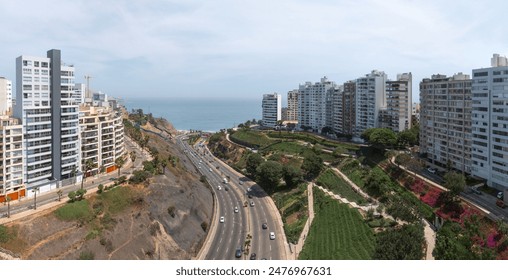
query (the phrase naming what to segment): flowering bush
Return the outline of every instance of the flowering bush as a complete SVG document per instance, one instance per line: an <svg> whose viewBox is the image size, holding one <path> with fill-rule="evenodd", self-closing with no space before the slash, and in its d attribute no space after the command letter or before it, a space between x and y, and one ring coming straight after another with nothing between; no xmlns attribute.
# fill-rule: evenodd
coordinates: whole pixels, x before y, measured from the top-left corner
<svg viewBox="0 0 508 280"><path fill-rule="evenodd" d="M434 207L438 206L438 201L440 196L443 191L439 189L435 188L431 188L430 190L425 193L425 195L421 196L420 199L422 201L428 205L432 207Z"/></svg>
<svg viewBox="0 0 508 280"><path fill-rule="evenodd" d="M411 189L413 192L417 194L421 194L425 192L428 188L428 186L426 186L422 180L418 179L411 185Z"/></svg>

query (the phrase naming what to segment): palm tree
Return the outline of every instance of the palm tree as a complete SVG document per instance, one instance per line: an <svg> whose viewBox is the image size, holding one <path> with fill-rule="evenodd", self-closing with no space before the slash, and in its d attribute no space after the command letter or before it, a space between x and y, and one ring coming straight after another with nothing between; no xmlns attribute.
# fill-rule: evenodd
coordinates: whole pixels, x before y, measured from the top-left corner
<svg viewBox="0 0 508 280"><path fill-rule="evenodd" d="M37 192L39 191L39 187L34 187L32 190L33 193L34 191L34 210L38 209L37 208L36 202Z"/></svg>
<svg viewBox="0 0 508 280"><path fill-rule="evenodd" d="M129 155L130 155L130 158L132 162L132 166L134 169L134 163L136 159L137 156L135 151L131 151Z"/></svg>
<svg viewBox="0 0 508 280"><path fill-rule="evenodd" d="M7 195L6 194L5 200L6 198L7 206L8 206L7 211L8 209L7 214L7 218L10 218L10 205L11 197Z"/></svg>
<svg viewBox="0 0 508 280"><path fill-rule="evenodd" d="M96 165L92 160L88 159L89 160L86 160L84 167L84 171L83 180L81 182L81 189L83 189L84 179L88 177L88 172L94 168L96 167Z"/></svg>
<svg viewBox="0 0 508 280"><path fill-rule="evenodd" d="M122 167L125 162L124 158L123 157L123 156L119 157L115 160L115 165L118 170L118 176L120 176L121 167Z"/></svg>

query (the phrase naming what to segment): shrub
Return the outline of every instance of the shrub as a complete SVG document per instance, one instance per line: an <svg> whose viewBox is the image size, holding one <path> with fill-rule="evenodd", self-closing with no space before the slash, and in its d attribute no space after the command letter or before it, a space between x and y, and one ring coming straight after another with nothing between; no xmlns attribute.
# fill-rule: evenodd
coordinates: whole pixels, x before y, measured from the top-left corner
<svg viewBox="0 0 508 280"><path fill-rule="evenodd" d="M202 228L204 232L206 232L208 228L208 223L205 221L204 220L201 224L201 228Z"/></svg>
<svg viewBox="0 0 508 280"><path fill-rule="evenodd" d="M79 256L79 260L94 260L95 256L93 252L88 251L85 251L81 252Z"/></svg>

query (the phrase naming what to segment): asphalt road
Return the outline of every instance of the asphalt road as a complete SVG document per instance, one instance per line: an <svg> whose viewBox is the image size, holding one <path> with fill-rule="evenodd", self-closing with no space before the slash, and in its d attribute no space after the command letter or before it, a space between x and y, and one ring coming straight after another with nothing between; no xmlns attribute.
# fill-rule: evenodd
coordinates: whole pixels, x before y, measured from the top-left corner
<svg viewBox="0 0 508 280"><path fill-rule="evenodd" d="M217 199L217 209L214 218L215 227L211 227L211 245L204 259L215 260L248 259L254 252L257 259L283 259L284 243L281 237L283 233L281 227L277 226L277 219L268 203L270 199L259 186L245 177L233 171L213 156L204 145L198 144L191 148L183 139L185 137L179 137L178 142L185 151L188 157L200 173L205 176L212 187ZM247 239L247 235L251 235L249 252L240 258L235 258L235 251L242 246ZM275 232L275 240L270 240L270 232ZM267 223L268 229L262 229L262 223ZM220 223L220 217L224 217L224 223ZM228 183L224 183L224 178L229 178ZM238 213L234 212L234 207L238 207Z"/></svg>

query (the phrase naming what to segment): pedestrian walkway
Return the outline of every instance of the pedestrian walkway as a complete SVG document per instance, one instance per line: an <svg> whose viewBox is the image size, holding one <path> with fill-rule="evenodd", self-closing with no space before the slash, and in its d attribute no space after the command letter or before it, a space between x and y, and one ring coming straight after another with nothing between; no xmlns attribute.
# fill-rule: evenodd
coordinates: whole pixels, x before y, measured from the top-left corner
<svg viewBox="0 0 508 280"><path fill-rule="evenodd" d="M308 201L308 218L297 243L294 247L293 253L292 254L292 258L294 259L298 259L298 257L303 248L305 241L306 238L310 229L310 227L314 218L313 197L313 188L314 184L313 183L309 183L307 187Z"/></svg>

